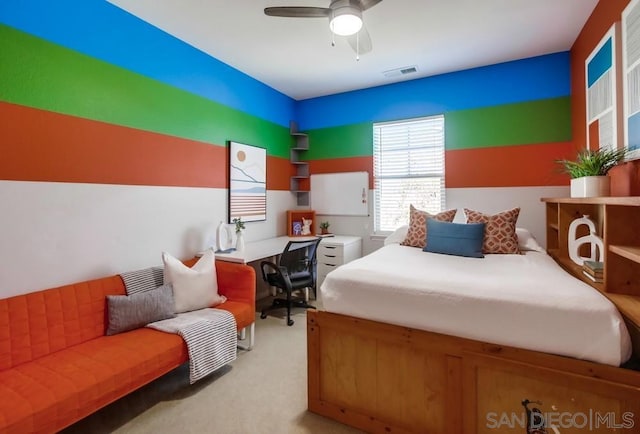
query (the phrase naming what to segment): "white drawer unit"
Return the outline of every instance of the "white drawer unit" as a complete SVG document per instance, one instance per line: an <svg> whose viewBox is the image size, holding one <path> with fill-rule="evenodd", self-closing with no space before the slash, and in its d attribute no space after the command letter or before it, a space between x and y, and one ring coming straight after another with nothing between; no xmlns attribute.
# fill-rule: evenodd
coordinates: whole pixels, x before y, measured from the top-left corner
<svg viewBox="0 0 640 434"><path fill-rule="evenodd" d="M362 256L362 241L361 237L336 235L337 236L323 238L318 248L317 255L317 287L319 289L327 274L338 267Z"/></svg>

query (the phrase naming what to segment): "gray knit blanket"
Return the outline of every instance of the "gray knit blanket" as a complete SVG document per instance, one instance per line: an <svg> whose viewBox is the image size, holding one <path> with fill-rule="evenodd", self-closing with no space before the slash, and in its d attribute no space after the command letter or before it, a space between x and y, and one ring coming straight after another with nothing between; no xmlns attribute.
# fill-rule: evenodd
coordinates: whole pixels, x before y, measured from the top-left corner
<svg viewBox="0 0 640 434"><path fill-rule="evenodd" d="M236 320L230 312L220 309L206 308L200 310L177 314L176 317L151 323L146 326L161 331L180 335L186 343L188 349L190 365L190 380L191 384L203 378L228 363L236 360L237 335Z"/></svg>

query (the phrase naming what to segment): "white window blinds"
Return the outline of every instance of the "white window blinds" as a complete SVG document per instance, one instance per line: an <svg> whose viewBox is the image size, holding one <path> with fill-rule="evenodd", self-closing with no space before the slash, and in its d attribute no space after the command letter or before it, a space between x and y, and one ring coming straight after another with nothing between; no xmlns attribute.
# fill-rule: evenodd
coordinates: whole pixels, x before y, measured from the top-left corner
<svg viewBox="0 0 640 434"><path fill-rule="evenodd" d="M409 205L412 204L417 208L436 214L445 208L444 172L444 115L430 117L396 122L377 123L373 125L374 151L374 215L375 233L392 231L404 224L408 224L409 216Z"/></svg>

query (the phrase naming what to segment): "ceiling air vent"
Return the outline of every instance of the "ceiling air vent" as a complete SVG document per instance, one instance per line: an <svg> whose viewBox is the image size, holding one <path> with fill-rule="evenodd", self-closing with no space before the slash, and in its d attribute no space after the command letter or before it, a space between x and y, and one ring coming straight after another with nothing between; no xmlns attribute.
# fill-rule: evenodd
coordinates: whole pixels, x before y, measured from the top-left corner
<svg viewBox="0 0 640 434"><path fill-rule="evenodd" d="M409 74L416 73L418 69L417 70L417 66L413 65L414 66L408 66L395 69L382 72L384 76L389 78L398 77Z"/></svg>

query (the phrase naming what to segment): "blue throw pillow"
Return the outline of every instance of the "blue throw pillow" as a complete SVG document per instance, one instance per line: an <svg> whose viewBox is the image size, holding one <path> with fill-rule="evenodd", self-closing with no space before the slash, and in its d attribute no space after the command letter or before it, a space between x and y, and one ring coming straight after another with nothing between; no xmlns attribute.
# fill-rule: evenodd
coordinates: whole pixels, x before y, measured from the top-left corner
<svg viewBox="0 0 640 434"><path fill-rule="evenodd" d="M483 223L460 224L456 223L443 222L432 219L428 219L426 224L427 228L426 246L422 250L428 252L476 258L483 258L484 256L482 252L485 224Z"/></svg>

